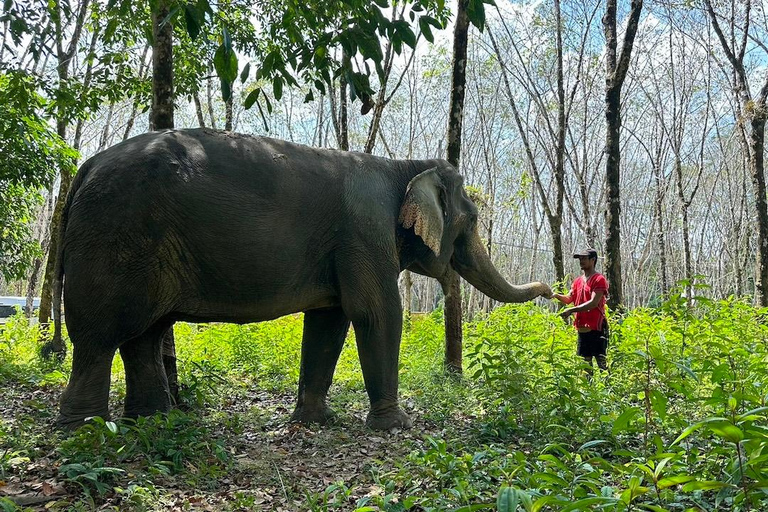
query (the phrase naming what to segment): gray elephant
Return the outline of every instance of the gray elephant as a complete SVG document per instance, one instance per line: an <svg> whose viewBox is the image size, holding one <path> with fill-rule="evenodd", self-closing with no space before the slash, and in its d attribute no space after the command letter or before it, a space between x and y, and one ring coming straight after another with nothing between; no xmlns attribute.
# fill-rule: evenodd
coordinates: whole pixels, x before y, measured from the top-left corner
<svg viewBox="0 0 768 512"><path fill-rule="evenodd" d="M375 430L411 426L411 421L398 405L398 363L402 316L397 280L403 268L439 279L452 268L478 289L500 302L520 302L552 294L548 286L539 282L518 286L509 285L493 266L476 232L477 210L465 193L460 175L444 160L393 160L357 153L318 149L274 139L201 129L145 133L112 147L85 162L75 179L64 210L58 270L59 293L62 282L68 331L74 347L71 379L61 399L59 425L72 428L91 416L107 417L111 361L119 348L126 371L125 416L131 417L169 410L171 403L161 355L161 337L176 321L245 323L262 321L297 312L305 312L296 421L325 423L332 414L325 400L350 323L354 326L363 376L371 405L366 424Z"/></svg>

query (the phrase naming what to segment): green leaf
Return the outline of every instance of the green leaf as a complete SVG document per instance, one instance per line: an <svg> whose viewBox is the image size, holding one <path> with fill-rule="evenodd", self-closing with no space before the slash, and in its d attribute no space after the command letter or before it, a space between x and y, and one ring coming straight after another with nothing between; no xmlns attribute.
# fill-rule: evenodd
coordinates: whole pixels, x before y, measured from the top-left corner
<svg viewBox="0 0 768 512"><path fill-rule="evenodd" d="M273 82L273 89L274 97L276 101L280 101L283 91L283 79L280 77L276 77Z"/></svg>
<svg viewBox="0 0 768 512"><path fill-rule="evenodd" d="M497 512L516 512L517 510L519 499L518 501L517 489L510 487L502 487L499 491L497 498L496 506Z"/></svg>
<svg viewBox="0 0 768 512"><path fill-rule="evenodd" d="M607 443L609 441L603 440L592 440L580 446L577 451L578 452L588 449L601 444Z"/></svg>
<svg viewBox="0 0 768 512"><path fill-rule="evenodd" d="M630 407L623 412L613 423L612 433L615 435L619 433L628 429L630 422L642 411L637 407Z"/></svg>
<svg viewBox="0 0 768 512"><path fill-rule="evenodd" d="M689 426L672 442L671 446L674 446L686 438L694 431L700 428L704 425L704 421L698 422Z"/></svg>
<svg viewBox="0 0 768 512"><path fill-rule="evenodd" d="M659 390L655 389L651 391L650 397L653 410L657 413L658 416L662 419L666 418L667 412L668 398L664 395L659 391Z"/></svg>
<svg viewBox="0 0 768 512"><path fill-rule="evenodd" d="M199 20L200 16L195 7L190 4L186 4L184 8L185 19L187 31L192 41L194 41L200 33L201 25Z"/></svg>
<svg viewBox="0 0 768 512"><path fill-rule="evenodd" d="M707 490L720 489L728 487L731 488L735 488L736 486L722 482L716 481L697 481L686 484L683 488L683 492L689 492L699 490Z"/></svg>
<svg viewBox="0 0 768 512"><path fill-rule="evenodd" d="M639 506L644 509L653 511L654 512L669 512L668 509L656 505L644 504L640 504Z"/></svg>
<svg viewBox="0 0 768 512"><path fill-rule="evenodd" d="M232 52L231 38L228 30L225 25L222 30L222 44L226 51L228 52Z"/></svg>
<svg viewBox="0 0 768 512"><path fill-rule="evenodd" d="M251 91L247 96L244 102L244 109L250 109L257 100L261 92L261 88L256 88Z"/></svg>
<svg viewBox="0 0 768 512"><path fill-rule="evenodd" d="M738 443L744 439L744 434L739 428L728 421L723 421L721 422L711 423L707 426L710 430L720 437L734 444Z"/></svg>
<svg viewBox="0 0 768 512"><path fill-rule="evenodd" d="M539 512L543 508L548 505L552 503L560 503L560 501L557 497L550 495L546 495L537 499L533 504L531 511L534 512Z"/></svg>
<svg viewBox="0 0 768 512"><path fill-rule="evenodd" d="M484 5L482 0L469 0L467 6L467 15L471 23L481 32L483 32L485 25L485 12Z"/></svg>
<svg viewBox="0 0 768 512"><path fill-rule="evenodd" d="M753 421L761 418L761 416L757 416L761 413L768 411L768 407L759 407L746 412L738 416L736 419L737 422L748 421Z"/></svg>
<svg viewBox="0 0 768 512"><path fill-rule="evenodd" d="M495 508L492 504L472 504L474 505L469 505L458 508L453 510L452 512L473 512L479 510L487 510ZM380 509L375 509L378 510Z"/></svg>
<svg viewBox="0 0 768 512"><path fill-rule="evenodd" d="M661 489L669 487L686 483L696 479L692 476L688 475L675 475L677 476L666 477L661 479L657 482L657 486Z"/></svg>
<svg viewBox="0 0 768 512"><path fill-rule="evenodd" d="M222 96L222 100L225 102L229 101L230 98L232 94L231 82L222 79L221 82Z"/></svg>
<svg viewBox="0 0 768 512"><path fill-rule="evenodd" d="M587 510L591 505L608 504L616 504L618 500L612 497L601 497L591 497L578 500L570 503L562 501L558 503L569 503L562 508L555 508L561 512L568 512L578 510Z"/></svg>
<svg viewBox="0 0 768 512"><path fill-rule="evenodd" d="M234 52L228 52L222 43L217 49L214 55L214 67L220 79L230 83L234 82L237 78L238 67L237 58Z"/></svg>
<svg viewBox="0 0 768 512"><path fill-rule="evenodd" d="M240 79L242 84L244 84L248 78L250 73L250 68L251 64L249 61L244 67L240 75Z"/></svg>
<svg viewBox="0 0 768 512"><path fill-rule="evenodd" d="M435 42L434 41L434 36L431 31L430 25L425 19L425 17L419 17L419 27L426 40L431 43Z"/></svg>

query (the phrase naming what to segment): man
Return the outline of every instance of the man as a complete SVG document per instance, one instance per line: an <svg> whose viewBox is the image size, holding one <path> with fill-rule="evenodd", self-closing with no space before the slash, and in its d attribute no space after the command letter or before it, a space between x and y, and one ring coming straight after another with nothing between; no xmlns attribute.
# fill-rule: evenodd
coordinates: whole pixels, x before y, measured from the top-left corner
<svg viewBox="0 0 768 512"><path fill-rule="evenodd" d="M578 332L578 342L577 355L581 356L589 365L591 374L592 361L593 357L597 360L598 367L603 370L607 370L606 354L608 342L608 329L605 311L605 303L608 292L608 284L604 276L595 270L598 256L596 250L589 248L574 253L573 257L578 258L583 275L578 277L574 282L568 295L554 293L553 297L565 305L574 304L561 312L560 316L566 321L571 314L575 315L574 325Z"/></svg>

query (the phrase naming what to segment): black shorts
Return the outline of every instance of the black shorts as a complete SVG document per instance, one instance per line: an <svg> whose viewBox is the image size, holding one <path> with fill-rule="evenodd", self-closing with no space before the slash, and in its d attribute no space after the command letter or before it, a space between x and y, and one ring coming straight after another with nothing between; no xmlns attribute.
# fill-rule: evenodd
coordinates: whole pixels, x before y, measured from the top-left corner
<svg viewBox="0 0 768 512"><path fill-rule="evenodd" d="M577 355L583 357L592 357L600 355L606 355L608 344L608 330L606 325L601 331L593 330L586 332L578 332L578 340Z"/></svg>

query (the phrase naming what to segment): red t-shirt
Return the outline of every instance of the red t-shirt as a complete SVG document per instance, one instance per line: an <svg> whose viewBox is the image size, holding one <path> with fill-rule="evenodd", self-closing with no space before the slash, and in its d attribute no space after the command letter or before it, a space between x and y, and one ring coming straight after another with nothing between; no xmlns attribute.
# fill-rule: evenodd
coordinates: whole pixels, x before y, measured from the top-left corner
<svg viewBox="0 0 768 512"><path fill-rule="evenodd" d="M603 296L596 307L588 311L575 313L574 326L577 328L582 327L586 327L592 330L601 330L603 321L605 317L605 308L606 296L608 292L608 285L607 281L603 275L599 273L595 273L587 280L583 275L579 277L574 281L569 295L573 300L575 307L588 302L592 299L592 292L603 292Z"/></svg>

